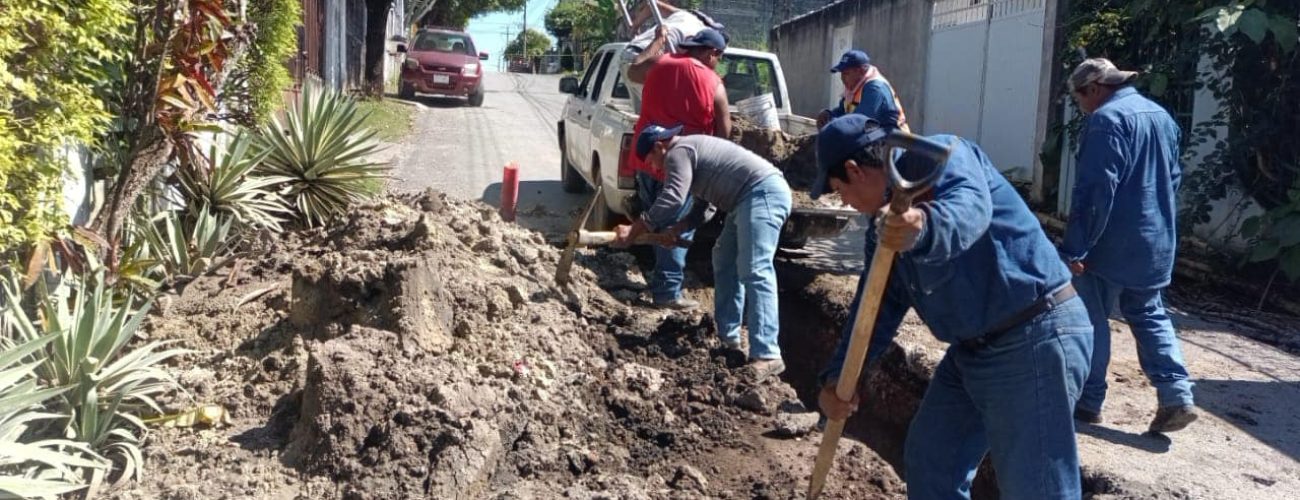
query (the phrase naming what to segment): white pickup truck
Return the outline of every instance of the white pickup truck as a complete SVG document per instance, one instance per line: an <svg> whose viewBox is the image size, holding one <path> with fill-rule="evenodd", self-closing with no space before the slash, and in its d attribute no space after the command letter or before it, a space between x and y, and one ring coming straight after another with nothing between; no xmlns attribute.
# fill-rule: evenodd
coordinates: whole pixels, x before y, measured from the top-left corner
<svg viewBox="0 0 1300 500"><path fill-rule="evenodd" d="M635 209L636 190L634 174L627 160L633 141L632 130L637 119L628 90L619 71L619 61L626 43L610 43L599 48L581 79L572 76L561 78L559 86L562 93L571 94L566 103L562 120L557 125L561 156L562 184L566 192L579 193L591 186L603 185L601 201L589 219L588 228L601 230L610 228L620 216L629 216ZM786 85L779 60L774 53L728 48L716 69L721 76L734 112L737 101L768 93L772 94L782 130L793 135L816 133L815 120L792 113ZM809 238L832 236L839 233L856 212L847 209L805 208L795 207L783 230L782 246L797 248Z"/></svg>

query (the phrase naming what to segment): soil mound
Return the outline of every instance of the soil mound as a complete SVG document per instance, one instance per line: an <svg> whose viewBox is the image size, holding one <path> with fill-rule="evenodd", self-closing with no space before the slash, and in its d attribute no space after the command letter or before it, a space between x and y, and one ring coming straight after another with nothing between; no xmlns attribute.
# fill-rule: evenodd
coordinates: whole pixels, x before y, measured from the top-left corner
<svg viewBox="0 0 1300 500"><path fill-rule="evenodd" d="M580 253L571 284L558 288L552 279L559 252L537 234L502 222L491 207L430 192L360 208L333 230L305 232L272 242L238 273L198 279L172 300L176 303L151 324L154 338L179 338L199 349L186 380L204 387L193 392L200 401L220 403L231 411L235 425L227 430L164 429L150 442L149 458L168 464L165 471L118 498L184 498L201 491L221 492L230 498L561 498L800 498L817 449L816 415L805 409L792 388L778 379L755 383L742 370L743 354L721 348L709 314L668 314L621 303L600 286L635 287L642 278L627 254L600 251ZM903 486L889 465L861 444L844 441L826 498L902 498Z"/></svg>

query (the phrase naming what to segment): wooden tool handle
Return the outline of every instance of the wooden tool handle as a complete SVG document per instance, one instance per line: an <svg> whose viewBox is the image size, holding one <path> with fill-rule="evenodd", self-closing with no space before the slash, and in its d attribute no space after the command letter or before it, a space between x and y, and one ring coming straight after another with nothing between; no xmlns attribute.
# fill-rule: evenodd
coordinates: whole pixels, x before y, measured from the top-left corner
<svg viewBox="0 0 1300 500"><path fill-rule="evenodd" d="M850 401L854 396L874 330L875 324L896 253L878 244L868 271L867 280L855 319L848 350L835 388L836 396L841 400ZM814 499L819 496L835 457L838 442L845 424L845 420L829 420L822 439L812 476L807 498Z"/></svg>

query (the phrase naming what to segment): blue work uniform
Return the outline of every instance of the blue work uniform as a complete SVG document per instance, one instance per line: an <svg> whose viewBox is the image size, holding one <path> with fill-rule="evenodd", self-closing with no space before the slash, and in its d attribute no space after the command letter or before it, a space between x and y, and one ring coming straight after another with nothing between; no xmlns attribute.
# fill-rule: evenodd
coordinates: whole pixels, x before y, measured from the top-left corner
<svg viewBox="0 0 1300 500"><path fill-rule="evenodd" d="M877 121L886 129L898 129L906 127L906 118L900 102L896 97L892 87L885 78L879 77L866 82L855 96L854 100L846 103L842 96L836 108L827 109L832 119L853 113L861 114Z"/></svg>
<svg viewBox="0 0 1300 500"><path fill-rule="evenodd" d="M1107 387L1106 378L1110 354L1109 314L1118 306L1137 339L1140 365L1156 389L1160 407L1189 405L1193 403L1190 381L1173 326L1163 306L1161 292L1170 282L1176 251L1176 195L1181 179L1179 127L1164 109L1129 86L1119 89L1089 117L1082 132L1069 220L1060 255L1068 262L1084 261L1086 273L1075 278L1075 285L1088 307L1096 335L1092 370L1078 407L1099 414Z"/></svg>
<svg viewBox="0 0 1300 500"><path fill-rule="evenodd" d="M933 187L934 198L917 204L928 216L915 248L898 255L882 301L867 357L877 359L891 343L908 308L915 308L937 338L951 344L939 365L910 428L904 447L909 499L967 498L977 468L985 453L991 453L1000 489L1005 498L1078 499L1081 494L1072 412L1088 369L1091 352L1091 328L1083 303L1067 294L1070 274L1027 205L975 144L952 136L934 136L930 139L955 145L945 170ZM838 377L853 329L851 319L822 381L826 383ZM897 160L903 176L917 179L924 163L905 153ZM855 318L869 270L862 274L849 318ZM877 241L875 227L867 228L866 259L870 261Z"/></svg>

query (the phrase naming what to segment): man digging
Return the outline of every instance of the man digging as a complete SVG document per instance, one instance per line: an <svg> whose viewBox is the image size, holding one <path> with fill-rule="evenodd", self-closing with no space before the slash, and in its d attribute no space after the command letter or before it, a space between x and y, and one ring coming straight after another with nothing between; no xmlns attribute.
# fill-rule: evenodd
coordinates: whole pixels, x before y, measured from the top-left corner
<svg viewBox="0 0 1300 500"><path fill-rule="evenodd" d="M791 210L792 198L789 186L779 170L761 157L726 139L703 135L678 136L682 129L650 125L637 136L635 153L654 169L664 171L664 186L654 203L633 224L617 226L618 243L625 245L644 233L657 232L665 234L665 244L673 244L682 232L693 229L703 222L710 204L727 213L725 226L713 249L713 264L715 287L715 316L720 337L729 348L741 348L742 313L746 311L749 336L749 372L756 382L782 373L785 369L778 342L779 324L777 286L774 258L781 229ZM695 196L696 204L680 223L672 223L690 195Z"/></svg>
<svg viewBox="0 0 1300 500"><path fill-rule="evenodd" d="M1075 275L1074 282L1089 311L1095 334L1091 371L1075 412L1077 420L1100 424L1111 348L1108 317L1117 306L1129 324L1136 342L1141 368L1156 389L1158 409L1148 429L1153 432L1176 432L1197 419L1193 406L1192 386L1176 334L1162 301L1161 292L1170 283L1176 250L1176 195L1181 179L1179 127L1162 107L1139 94L1130 84L1137 73L1120 70L1107 59L1089 59L1080 64L1069 78L1071 94L1087 117L1081 137L1070 215L1061 253Z"/></svg>
<svg viewBox="0 0 1300 500"><path fill-rule="evenodd" d="M935 372L907 434L904 459L909 499L917 500L969 498L971 484L983 457L990 453L1003 499L1077 499L1081 496L1080 473L1072 412L1089 367L1093 339L1086 309L1073 290L1068 271L1026 204L975 144L952 136L933 136L929 139L954 146L928 198L899 215L888 212L866 231L866 259L870 261L877 245L899 253L882 297L868 352L868 365L889 347L908 308L914 308L937 338L951 344ZM880 145L890 132L863 115L849 115L830 122L817 136L818 176L811 193L814 198L833 189L848 204L864 214L879 214L890 198L886 168L893 151ZM821 376L820 408L830 419L841 420L857 409L858 401L842 401L834 392L854 326L849 322L833 360ZM921 178L938 166L921 154L906 152L895 159L900 173L907 179ZM849 318L856 317L868 276L864 271Z"/></svg>

